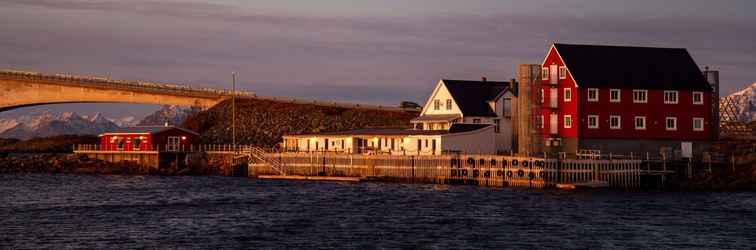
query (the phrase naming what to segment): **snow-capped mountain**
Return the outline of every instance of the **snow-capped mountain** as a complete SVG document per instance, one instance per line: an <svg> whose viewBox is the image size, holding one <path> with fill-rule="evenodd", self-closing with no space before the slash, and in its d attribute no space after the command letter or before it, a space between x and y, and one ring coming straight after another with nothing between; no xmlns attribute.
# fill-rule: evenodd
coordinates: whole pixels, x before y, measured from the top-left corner
<svg viewBox="0 0 756 250"><path fill-rule="evenodd" d="M5 138L30 139L36 137L46 137L67 134L75 134L82 135L86 134L95 135L106 131L110 131L118 129L117 125L105 118L99 113L92 116L81 116L73 112L65 112L60 114L56 114L46 110L37 111L14 118L0 118L0 137Z"/></svg>
<svg viewBox="0 0 756 250"><path fill-rule="evenodd" d="M138 125L140 121L133 116L126 116L124 117L112 119L107 119L120 127L129 127Z"/></svg>
<svg viewBox="0 0 756 250"><path fill-rule="evenodd" d="M738 96L742 98L736 98L739 111L739 115L747 122L756 121L756 83L752 84L744 89L734 93L728 96Z"/></svg>
<svg viewBox="0 0 756 250"><path fill-rule="evenodd" d="M167 122L170 125L179 125L191 114L198 112L197 108L186 108L178 106L172 105L166 105L159 110L147 116L140 121L138 125L142 126L153 125L163 125Z"/></svg>

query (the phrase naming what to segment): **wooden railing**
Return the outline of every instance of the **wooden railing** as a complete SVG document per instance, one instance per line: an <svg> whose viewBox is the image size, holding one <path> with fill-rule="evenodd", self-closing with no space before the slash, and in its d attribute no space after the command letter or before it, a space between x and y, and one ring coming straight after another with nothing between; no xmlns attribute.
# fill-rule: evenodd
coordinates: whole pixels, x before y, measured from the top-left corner
<svg viewBox="0 0 756 250"><path fill-rule="evenodd" d="M614 187L633 188L640 186L640 174L641 160L546 159L542 158L490 155L448 155L426 156L374 155L338 154L328 153L268 153L265 157L280 162L289 175L304 175L309 176L318 175L372 178L386 178L412 182L443 183L471 183L488 186L549 187L561 183L579 183L602 182ZM276 170L268 167L261 161L259 164L252 164L252 172L259 175L278 174Z"/></svg>

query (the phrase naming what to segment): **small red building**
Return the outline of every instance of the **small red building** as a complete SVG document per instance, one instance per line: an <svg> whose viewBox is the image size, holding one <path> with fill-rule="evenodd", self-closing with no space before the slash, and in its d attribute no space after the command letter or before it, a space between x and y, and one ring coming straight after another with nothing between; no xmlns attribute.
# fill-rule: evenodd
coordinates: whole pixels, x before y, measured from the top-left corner
<svg viewBox="0 0 756 250"><path fill-rule="evenodd" d="M552 44L542 64L540 97L541 110L536 122L541 129L544 141L548 149L555 151L574 152L580 149L596 149L608 152L658 152L662 147L680 148L681 142L692 142L697 150L708 146L709 141L715 138L716 116L712 110L712 87L686 49L562 44Z"/></svg>
<svg viewBox="0 0 756 250"><path fill-rule="evenodd" d="M99 135L101 139L100 150L129 151L177 151L188 150L198 137L197 133L186 129L169 126L138 126L134 127L125 127L113 132L109 132Z"/></svg>

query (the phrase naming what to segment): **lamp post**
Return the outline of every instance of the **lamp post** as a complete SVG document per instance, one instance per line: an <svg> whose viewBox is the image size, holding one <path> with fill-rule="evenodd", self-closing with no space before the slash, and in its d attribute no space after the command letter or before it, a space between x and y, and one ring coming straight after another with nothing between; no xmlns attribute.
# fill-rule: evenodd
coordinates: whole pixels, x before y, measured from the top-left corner
<svg viewBox="0 0 756 250"><path fill-rule="evenodd" d="M232 141L233 151L236 152L236 137L235 128L236 118L235 105L236 89L235 84L236 86L236 73L232 71Z"/></svg>

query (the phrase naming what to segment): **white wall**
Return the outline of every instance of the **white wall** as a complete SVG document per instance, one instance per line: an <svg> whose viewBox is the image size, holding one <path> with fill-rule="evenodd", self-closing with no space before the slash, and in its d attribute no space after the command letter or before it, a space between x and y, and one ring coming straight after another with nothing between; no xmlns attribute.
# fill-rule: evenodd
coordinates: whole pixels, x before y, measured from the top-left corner
<svg viewBox="0 0 756 250"><path fill-rule="evenodd" d="M495 139L493 126L479 130L463 133L450 134L442 135L441 142L443 150L461 151L462 153L473 154L495 154L497 150L495 144Z"/></svg>
<svg viewBox="0 0 756 250"><path fill-rule="evenodd" d="M433 94L429 98L426 102L421 115L430 115L453 114L457 114L461 115L461 111L455 102L448 90L445 86L442 81L439 81ZM439 110L434 110L434 100L440 100L441 105ZM446 107L446 100L452 100L452 109L447 111Z"/></svg>

